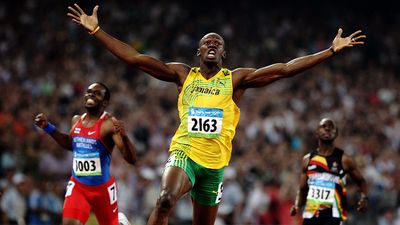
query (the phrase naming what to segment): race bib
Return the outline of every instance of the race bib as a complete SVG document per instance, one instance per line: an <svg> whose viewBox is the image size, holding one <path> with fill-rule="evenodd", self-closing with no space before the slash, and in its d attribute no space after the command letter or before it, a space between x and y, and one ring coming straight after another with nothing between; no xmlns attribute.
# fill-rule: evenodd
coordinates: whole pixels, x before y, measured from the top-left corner
<svg viewBox="0 0 400 225"><path fill-rule="evenodd" d="M94 153L90 153L84 154L78 153L74 153L73 165L73 169L76 176L101 176L102 174L101 168L100 157L98 152Z"/></svg>
<svg viewBox="0 0 400 225"><path fill-rule="evenodd" d="M307 197L308 198L306 199L319 204L332 205L334 205L333 204L335 200L334 195L335 197L335 183L334 181L324 180L311 180L309 184L309 189Z"/></svg>
<svg viewBox="0 0 400 225"><path fill-rule="evenodd" d="M188 128L189 136L194 137L213 138L217 138L220 136L222 128L223 109L215 108L210 108L190 107L188 115Z"/></svg>

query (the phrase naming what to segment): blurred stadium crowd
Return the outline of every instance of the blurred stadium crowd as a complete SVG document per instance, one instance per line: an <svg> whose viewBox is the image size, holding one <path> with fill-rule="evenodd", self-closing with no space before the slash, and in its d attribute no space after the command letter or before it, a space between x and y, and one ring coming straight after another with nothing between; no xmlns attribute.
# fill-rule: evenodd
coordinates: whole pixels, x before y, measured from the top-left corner
<svg viewBox="0 0 400 225"><path fill-rule="evenodd" d="M195 55L199 39L206 33L213 31L220 33L225 39L228 56L225 66L229 68L244 67L259 67L278 62L286 62L293 58L328 48L339 27L344 28L344 36L360 28L368 36L365 46L347 50L324 63L294 78L279 81L265 88L248 90L240 104L241 117L235 138L231 164L225 171L224 194L217 225L296 225L301 219L288 216L295 197L302 156L316 146L314 132L320 117L327 116L334 118L340 128L337 145L354 156L368 182L370 211L362 216L355 211L358 198L355 187L350 180L348 187L350 210L348 225L400 225L400 219L400 62L400 15L393 7L378 5L333 5L327 2L287 3L293 6L285 6L281 3L263 3L215 1L194 2L186 1L86 1L77 2L89 13L98 2L100 23L103 29L136 47L141 52L155 56L167 62L180 61L196 67L198 60ZM146 219L156 200L162 168L168 156L169 142L178 125L178 113L176 109L177 91L175 85L159 81L128 66L114 57L66 16L68 1L5 0L0 2L0 180L1 224L7 224L7 220L25 220L26 224L60 224L64 192L72 164L70 152L63 150L43 132L34 126L33 119L37 113L44 112L61 131L69 132L72 115L84 113L83 94L88 84L97 81L105 82L111 89L111 103L107 110L126 122L127 129L138 148L139 160L136 166L129 166L115 150L111 171L119 184L119 210L128 215L134 225L145 224ZM173 225L191 224L191 200L187 197L179 202L169 222Z"/></svg>

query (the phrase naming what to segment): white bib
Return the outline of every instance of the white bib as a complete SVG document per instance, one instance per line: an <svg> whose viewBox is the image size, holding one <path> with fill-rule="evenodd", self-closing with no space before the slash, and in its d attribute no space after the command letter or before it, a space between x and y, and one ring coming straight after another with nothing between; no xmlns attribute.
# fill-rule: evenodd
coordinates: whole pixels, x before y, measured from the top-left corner
<svg viewBox="0 0 400 225"><path fill-rule="evenodd" d="M100 157L98 152L94 153L88 153L84 154L78 153L74 153L73 165L73 169L76 176L101 176L102 174L101 168Z"/></svg>
<svg viewBox="0 0 400 225"><path fill-rule="evenodd" d="M213 138L217 138L220 136L222 128L223 109L215 108L210 108L190 107L188 114L188 130L189 136L196 137Z"/></svg>
<svg viewBox="0 0 400 225"><path fill-rule="evenodd" d="M319 204L332 205L334 205L333 204L335 200L334 195L335 197L335 183L333 180L311 179L309 181L309 188L307 197L308 198L306 199Z"/></svg>

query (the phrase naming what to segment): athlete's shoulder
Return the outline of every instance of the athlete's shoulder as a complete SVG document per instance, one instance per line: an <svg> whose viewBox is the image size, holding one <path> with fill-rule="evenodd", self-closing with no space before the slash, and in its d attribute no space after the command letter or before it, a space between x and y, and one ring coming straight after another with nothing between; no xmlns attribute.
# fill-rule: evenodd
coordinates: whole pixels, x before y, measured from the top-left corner
<svg viewBox="0 0 400 225"><path fill-rule="evenodd" d="M82 115L74 115L71 120L72 125L76 124L81 118L84 114Z"/></svg>
<svg viewBox="0 0 400 225"><path fill-rule="evenodd" d="M236 84L240 84L247 78L249 74L251 74L257 70L254 68L237 68L233 70L232 71L232 78Z"/></svg>
<svg viewBox="0 0 400 225"><path fill-rule="evenodd" d="M313 156L313 154L312 153L308 153L304 155L302 159L302 162L306 164L308 164L311 159Z"/></svg>
<svg viewBox="0 0 400 225"><path fill-rule="evenodd" d="M188 69L192 68L188 65L184 63L180 62L170 62L166 64L170 67L181 69Z"/></svg>
<svg viewBox="0 0 400 225"><path fill-rule="evenodd" d="M235 76L237 76L246 75L255 71L257 70L254 68L245 68L241 67L243 68L237 68L232 70L232 74Z"/></svg>
<svg viewBox="0 0 400 225"><path fill-rule="evenodd" d="M118 120L116 117L111 114L107 112L104 114L103 120L105 121L102 123L113 123L113 121Z"/></svg>
<svg viewBox="0 0 400 225"><path fill-rule="evenodd" d="M302 164L301 162L302 166L302 171L305 172L306 172L307 168L308 165L310 160L311 154L312 153L307 153L309 154L304 155L302 159Z"/></svg>
<svg viewBox="0 0 400 225"><path fill-rule="evenodd" d="M114 116L108 113L106 114L105 114L103 118L103 122L101 123L101 127L100 127L102 135L106 136L114 133L114 125L115 121L118 121Z"/></svg>
<svg viewBox="0 0 400 225"><path fill-rule="evenodd" d="M232 75L232 71L230 69L226 68L222 68L222 74L223 72L224 76L227 76Z"/></svg>
<svg viewBox="0 0 400 225"><path fill-rule="evenodd" d="M175 72L179 76L187 75L190 72L191 68L190 66L184 63L178 62L169 62L171 63L167 63L167 66Z"/></svg>

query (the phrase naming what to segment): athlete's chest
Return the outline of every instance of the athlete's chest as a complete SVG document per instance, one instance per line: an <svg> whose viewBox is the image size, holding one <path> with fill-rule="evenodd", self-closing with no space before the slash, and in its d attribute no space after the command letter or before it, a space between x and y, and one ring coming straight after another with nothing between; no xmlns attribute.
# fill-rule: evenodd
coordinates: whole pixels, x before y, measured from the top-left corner
<svg viewBox="0 0 400 225"><path fill-rule="evenodd" d="M98 149L102 147L101 138L101 121L96 122L89 127L84 126L84 123L80 120L74 127L71 132L72 141L73 147L73 151L76 152L94 152L98 151Z"/></svg>
<svg viewBox="0 0 400 225"><path fill-rule="evenodd" d="M72 131L72 132L71 136L76 137L85 137L94 139L98 139L100 136L100 127L96 124L93 126L88 128L83 126L82 124L78 124Z"/></svg>
<svg viewBox="0 0 400 225"><path fill-rule="evenodd" d="M211 80L196 79L190 80L187 83L184 87L181 93L181 97L183 101L183 104L194 105L204 105L217 106L224 102L229 101L232 97L232 86L231 81L229 77L224 78L224 77L220 78L218 77Z"/></svg>

